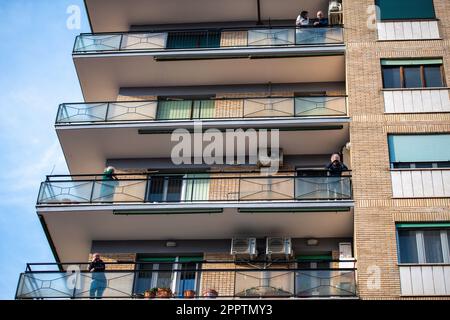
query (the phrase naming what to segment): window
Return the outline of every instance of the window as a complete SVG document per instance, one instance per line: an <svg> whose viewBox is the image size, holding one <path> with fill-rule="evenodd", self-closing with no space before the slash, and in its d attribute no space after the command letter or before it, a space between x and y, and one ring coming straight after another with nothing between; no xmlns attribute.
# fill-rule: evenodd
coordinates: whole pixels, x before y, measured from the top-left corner
<svg viewBox="0 0 450 320"><path fill-rule="evenodd" d="M215 114L215 100L211 100L209 96L207 99L203 99L181 98L178 100L165 100L163 97L158 103L157 116L157 120L176 120L199 119L205 119L214 118ZM177 99L172 97L171 99Z"/></svg>
<svg viewBox="0 0 450 320"><path fill-rule="evenodd" d="M210 183L209 174L203 174L171 175L162 176L156 175L150 177L149 179L147 191L147 202L180 202L201 201L205 201L209 199L209 189Z"/></svg>
<svg viewBox="0 0 450 320"><path fill-rule="evenodd" d="M381 62L382 67L383 85L384 88L417 88L440 87L444 87L445 83L443 73L442 59L430 59L408 60L396 60L382 59Z"/></svg>
<svg viewBox="0 0 450 320"><path fill-rule="evenodd" d="M386 88L401 88L402 86L400 72L401 74L401 70L400 67L383 67L382 71L383 73L383 87Z"/></svg>
<svg viewBox="0 0 450 320"><path fill-rule="evenodd" d="M152 202L177 202L181 201L182 197L182 193L184 180L182 175L173 175L171 176L154 176L150 177L149 181L148 190L147 201Z"/></svg>
<svg viewBox="0 0 450 320"><path fill-rule="evenodd" d="M399 263L450 263L450 253L449 249L450 237L450 224L399 224L397 227L399 258ZM440 225L445 227L439 227Z"/></svg>
<svg viewBox="0 0 450 320"><path fill-rule="evenodd" d="M376 0L376 5L380 8L379 17L380 20L400 20L423 19L434 19L435 15L433 3L433 0Z"/></svg>
<svg viewBox="0 0 450 320"><path fill-rule="evenodd" d="M426 135L389 135L388 138L389 152L391 168L406 168L450 168L450 134L428 134Z"/></svg>
<svg viewBox="0 0 450 320"><path fill-rule="evenodd" d="M416 236L416 232L408 230L398 230L398 238L399 246L401 249L399 253L400 258L400 262L405 263L414 263L418 262L418 254Z"/></svg>

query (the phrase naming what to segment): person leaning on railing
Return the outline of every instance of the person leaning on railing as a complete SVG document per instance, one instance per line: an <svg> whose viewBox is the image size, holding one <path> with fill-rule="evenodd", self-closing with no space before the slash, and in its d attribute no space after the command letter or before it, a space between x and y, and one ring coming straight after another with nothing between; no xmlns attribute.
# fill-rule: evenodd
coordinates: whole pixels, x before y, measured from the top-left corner
<svg viewBox="0 0 450 320"><path fill-rule="evenodd" d="M314 27L324 27L328 26L328 19L324 17L324 13L322 11L318 11L316 17L316 19L314 19L313 24Z"/></svg>
<svg viewBox="0 0 450 320"><path fill-rule="evenodd" d="M100 201L109 202L113 201L115 192L115 189L118 184L117 177L115 174L115 168L111 166L110 166L106 168L105 169L102 176L102 180L100 193L99 198Z"/></svg>
<svg viewBox="0 0 450 320"><path fill-rule="evenodd" d="M346 183L345 184L345 179L341 178L343 172L348 171L348 167L342 162L339 154L335 153L331 155L331 161L326 167L329 176L327 179L328 188L327 186L328 194L328 199L341 199L346 197L349 193L348 187Z"/></svg>
<svg viewBox="0 0 450 320"><path fill-rule="evenodd" d="M341 176L343 171L348 171L348 167L342 162L341 163L340 155L336 153L333 153L331 157L331 161L326 167L327 171L328 171L330 176Z"/></svg>

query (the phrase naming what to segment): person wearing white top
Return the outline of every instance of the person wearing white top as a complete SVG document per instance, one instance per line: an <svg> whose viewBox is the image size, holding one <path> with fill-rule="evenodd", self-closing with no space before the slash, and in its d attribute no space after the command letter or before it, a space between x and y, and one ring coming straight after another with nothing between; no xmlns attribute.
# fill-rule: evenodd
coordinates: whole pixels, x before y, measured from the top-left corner
<svg viewBox="0 0 450 320"><path fill-rule="evenodd" d="M307 11L302 11L298 17L297 16L296 22L296 26L306 26L310 24L308 13Z"/></svg>

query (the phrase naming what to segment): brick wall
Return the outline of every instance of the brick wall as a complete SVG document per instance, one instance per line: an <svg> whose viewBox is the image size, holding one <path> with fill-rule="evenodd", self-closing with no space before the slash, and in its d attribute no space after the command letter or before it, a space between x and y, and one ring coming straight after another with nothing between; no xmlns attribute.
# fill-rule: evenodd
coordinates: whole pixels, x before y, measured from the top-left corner
<svg viewBox="0 0 450 320"><path fill-rule="evenodd" d="M247 44L247 31L226 31L228 32L223 32L221 33L221 37L220 46L223 47L244 46L248 45Z"/></svg>
<svg viewBox="0 0 450 320"><path fill-rule="evenodd" d="M374 4L374 0L347 0L344 5L345 31L347 46L346 68L349 106L349 110L352 121L350 129L354 195L356 204L355 211L355 240L358 263L358 278L359 292L362 299L393 299L400 298L400 282L397 261L395 222L404 221L450 221L450 199L392 199L387 138L388 133L423 133L450 132L450 114L427 114L385 115L382 93L382 84L380 58L443 57L447 83L450 83L450 3L446 0L434 0L436 13L439 23L440 33L444 40L378 42L376 30L367 29L367 7ZM375 275L373 270L380 270L381 284L379 288L369 286Z"/></svg>
<svg viewBox="0 0 450 320"><path fill-rule="evenodd" d="M123 262L132 262L136 261L136 254L134 253L101 253L100 255L102 260L106 263ZM134 270L135 268L134 264L124 264L120 263L122 264L114 264L106 265L106 270ZM89 262L92 261L94 253L90 253L88 259Z"/></svg>
<svg viewBox="0 0 450 320"><path fill-rule="evenodd" d="M218 271L218 272L210 271L212 272L203 272L200 285L202 295L206 290L211 289L216 290L220 296L232 296L234 293L235 273L233 272ZM206 263L202 265L202 268L207 269L234 269L235 265L232 263L209 263L211 264ZM227 254L210 254L206 253L204 256L204 260L215 261L229 261L231 258L231 256Z"/></svg>

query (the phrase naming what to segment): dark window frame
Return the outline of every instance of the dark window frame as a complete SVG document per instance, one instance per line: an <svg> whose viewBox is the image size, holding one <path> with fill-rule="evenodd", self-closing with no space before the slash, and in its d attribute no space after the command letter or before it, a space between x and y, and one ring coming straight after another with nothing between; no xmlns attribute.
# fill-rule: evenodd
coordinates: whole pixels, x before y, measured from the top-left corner
<svg viewBox="0 0 450 320"><path fill-rule="evenodd" d="M412 89L435 88L443 88L447 87L443 64L423 64L415 66L420 68L420 75L421 87L405 87L405 78L404 69L409 66L381 66L382 80L383 89ZM442 86L436 87L427 86L425 75L425 67L430 66L434 67L438 66L440 67L440 71ZM384 69L390 69L392 68L399 68L400 76L400 87L396 88L388 87L385 86L385 82Z"/></svg>
<svg viewBox="0 0 450 320"><path fill-rule="evenodd" d="M440 239L442 258L443 262L437 262L427 261L428 259L426 245L424 241L424 232L431 231L439 231L439 233L446 233L447 241L450 242L450 240L448 237L450 234L450 227L444 227L420 228L396 228L396 237L397 255L398 263L401 264L436 264L447 263L446 260L450 259L450 253L444 251L444 247L445 248L442 242L443 239L441 237ZM417 233L421 233L420 237L422 238L421 248L416 247L416 255L418 261L414 262L406 262L402 261L402 252L400 238L400 232L411 232L411 231L415 232L414 237L417 242ZM420 252L422 250L424 255L425 261L421 261Z"/></svg>

